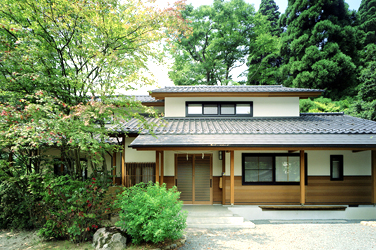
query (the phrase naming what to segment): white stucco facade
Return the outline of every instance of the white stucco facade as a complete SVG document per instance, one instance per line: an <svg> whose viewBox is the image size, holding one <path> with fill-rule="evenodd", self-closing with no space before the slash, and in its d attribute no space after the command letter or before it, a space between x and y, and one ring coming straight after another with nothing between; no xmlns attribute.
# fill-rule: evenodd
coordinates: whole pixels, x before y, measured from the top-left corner
<svg viewBox="0 0 376 250"><path fill-rule="evenodd" d="M253 102L253 117L294 117L299 116L299 97L225 97L227 98L219 97L204 97L206 98L198 97L165 97L165 117L186 117L186 101L199 101L238 102Z"/></svg>

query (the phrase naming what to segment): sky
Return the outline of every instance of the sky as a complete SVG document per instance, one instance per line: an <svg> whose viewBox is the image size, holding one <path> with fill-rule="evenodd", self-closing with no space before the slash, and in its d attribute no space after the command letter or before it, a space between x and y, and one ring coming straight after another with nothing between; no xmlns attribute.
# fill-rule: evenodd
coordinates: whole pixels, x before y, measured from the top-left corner
<svg viewBox="0 0 376 250"><path fill-rule="evenodd" d="M127 92L127 94L140 95L147 95L148 93L147 91L155 89L159 87L170 86L174 86L173 82L169 79L168 74L169 69L168 64L172 64L168 61L166 65L157 65L153 63L149 63L149 69L153 74L156 80L157 84L152 86L146 86L135 91ZM196 8L201 5L211 5L213 2L213 0L186 0L186 4L192 4ZM360 6L361 0L345 0L345 2L349 4L349 10L358 10L359 6ZM288 0L274 0L279 7L279 10L282 14L287 9ZM254 5L256 11L258 11L261 0L246 0L244 1ZM168 3L168 0L155 0L159 7L167 7ZM239 68L239 74L241 73L242 69ZM237 74L237 72L233 72L233 76ZM174 0L170 0L171 3Z"/></svg>

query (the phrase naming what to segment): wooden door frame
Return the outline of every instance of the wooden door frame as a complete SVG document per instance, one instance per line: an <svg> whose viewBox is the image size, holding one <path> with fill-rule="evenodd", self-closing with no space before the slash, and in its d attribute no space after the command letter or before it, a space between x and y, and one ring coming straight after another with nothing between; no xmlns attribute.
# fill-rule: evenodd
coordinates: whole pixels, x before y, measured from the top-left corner
<svg viewBox="0 0 376 250"><path fill-rule="evenodd" d="M175 166L174 173L174 185L177 186L177 158L179 156L184 156L189 155L187 156L192 156L192 201L183 201L184 204L211 205L213 205L213 154L209 153L205 154L204 152L204 156L209 156L210 158L210 178L209 180L211 185L210 186L210 201L206 202L196 202L195 199L195 177L194 179L195 162L196 156L202 157L202 154L197 153L183 154L176 153L174 157L175 163L174 161Z"/></svg>

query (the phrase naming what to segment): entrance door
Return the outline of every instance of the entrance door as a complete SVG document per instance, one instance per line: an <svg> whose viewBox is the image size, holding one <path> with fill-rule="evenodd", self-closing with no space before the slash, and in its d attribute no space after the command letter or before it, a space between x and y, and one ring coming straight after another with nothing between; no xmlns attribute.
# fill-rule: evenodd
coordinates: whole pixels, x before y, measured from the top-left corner
<svg viewBox="0 0 376 250"><path fill-rule="evenodd" d="M212 155L208 154L180 155L180 154L175 157L176 168L175 171L175 183L177 187L179 192L181 192L180 199L184 201L184 204L212 204Z"/></svg>

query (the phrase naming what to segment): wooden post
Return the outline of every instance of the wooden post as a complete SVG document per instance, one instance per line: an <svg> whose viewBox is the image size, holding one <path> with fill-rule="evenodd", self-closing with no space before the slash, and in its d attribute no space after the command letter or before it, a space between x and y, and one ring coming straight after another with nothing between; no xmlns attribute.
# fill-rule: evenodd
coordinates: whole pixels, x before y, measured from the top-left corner
<svg viewBox="0 0 376 250"><path fill-rule="evenodd" d="M160 162L161 169L160 184L163 184L164 170L164 151L161 151L161 164Z"/></svg>
<svg viewBox="0 0 376 250"><path fill-rule="evenodd" d="M114 152L113 153L113 166L114 170L113 168L113 174L112 172L113 176L113 184L115 184L116 180L116 154L118 153Z"/></svg>
<svg viewBox="0 0 376 250"><path fill-rule="evenodd" d="M158 151L156 151L156 162L155 177L155 182L159 182L159 170L160 162L159 164L160 160L160 152Z"/></svg>
<svg viewBox="0 0 376 250"><path fill-rule="evenodd" d="M122 145L123 147L121 160L122 170L122 186L126 186L126 174L125 157L125 135L123 135L122 140Z"/></svg>
<svg viewBox="0 0 376 250"><path fill-rule="evenodd" d="M234 151L230 151L230 201L232 207L234 204Z"/></svg>
<svg viewBox="0 0 376 250"><path fill-rule="evenodd" d="M222 175L222 205L225 205L226 203L226 176L224 175ZM225 173L226 171L226 152L224 151L222 151L222 173Z"/></svg>
<svg viewBox="0 0 376 250"><path fill-rule="evenodd" d="M371 153L372 155L372 200L372 204L376 204L376 151L374 150L373 149Z"/></svg>
<svg viewBox="0 0 376 250"><path fill-rule="evenodd" d="M300 204L303 205L305 204L305 157L304 150L300 150Z"/></svg>

